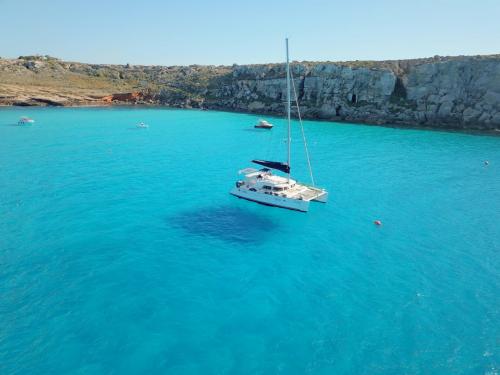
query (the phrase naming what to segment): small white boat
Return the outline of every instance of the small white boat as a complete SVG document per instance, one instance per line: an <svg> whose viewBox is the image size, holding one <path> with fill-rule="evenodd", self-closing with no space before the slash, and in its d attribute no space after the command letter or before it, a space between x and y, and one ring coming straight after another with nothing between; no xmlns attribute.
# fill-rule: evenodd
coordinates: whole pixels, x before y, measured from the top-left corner
<svg viewBox="0 0 500 375"><path fill-rule="evenodd" d="M262 120L262 119L253 127L263 129L272 129L273 127L273 125L265 120Z"/></svg>
<svg viewBox="0 0 500 375"><path fill-rule="evenodd" d="M137 123L137 128L148 128L149 126L143 122L142 122L138 124Z"/></svg>
<svg viewBox="0 0 500 375"><path fill-rule="evenodd" d="M18 125L31 125L35 123L35 121L29 117L23 116L23 118L22 116L18 122Z"/></svg>
<svg viewBox="0 0 500 375"><path fill-rule="evenodd" d="M233 196L266 205L300 211L307 212L311 201L326 203L328 199L328 192L324 189L315 186L305 137L299 110L297 111L301 127L304 144L311 180L311 184L306 184L300 183L292 179L290 175L291 135L291 90L292 84L295 95L295 101L298 110L298 101L294 84L291 75L289 63L288 48L288 39L286 39L286 72L287 94L287 117L288 123L287 152L287 162L260 160L251 160L254 163L265 167L259 170L252 168L246 168L238 172L245 175L244 179L236 181L235 187L230 192ZM271 171L271 169L285 173L287 176L274 175Z"/></svg>

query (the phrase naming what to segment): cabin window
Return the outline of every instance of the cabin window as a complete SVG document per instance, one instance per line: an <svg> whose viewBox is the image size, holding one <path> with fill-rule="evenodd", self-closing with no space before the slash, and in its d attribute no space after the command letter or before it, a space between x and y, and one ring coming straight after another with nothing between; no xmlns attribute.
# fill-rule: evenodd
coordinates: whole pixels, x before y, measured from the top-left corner
<svg viewBox="0 0 500 375"><path fill-rule="evenodd" d="M265 185L264 184L263 189L272 190L272 187L267 185Z"/></svg>
<svg viewBox="0 0 500 375"><path fill-rule="evenodd" d="M276 191L281 191L284 189L281 187L274 187L273 190Z"/></svg>

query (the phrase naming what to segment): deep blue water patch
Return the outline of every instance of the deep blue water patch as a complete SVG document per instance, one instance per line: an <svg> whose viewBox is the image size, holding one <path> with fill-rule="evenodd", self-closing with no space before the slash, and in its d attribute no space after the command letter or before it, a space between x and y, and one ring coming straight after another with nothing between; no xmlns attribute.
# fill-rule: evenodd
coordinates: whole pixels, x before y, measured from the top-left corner
<svg viewBox="0 0 500 375"><path fill-rule="evenodd" d="M261 243L266 240L269 236L275 234L279 227L277 223L271 219L263 215L257 214L246 209L227 205L223 206L202 207L197 209L179 213L174 216L167 219L168 224L174 227L179 228L193 236L197 237L202 236L207 236L219 239L223 241L235 243Z"/></svg>

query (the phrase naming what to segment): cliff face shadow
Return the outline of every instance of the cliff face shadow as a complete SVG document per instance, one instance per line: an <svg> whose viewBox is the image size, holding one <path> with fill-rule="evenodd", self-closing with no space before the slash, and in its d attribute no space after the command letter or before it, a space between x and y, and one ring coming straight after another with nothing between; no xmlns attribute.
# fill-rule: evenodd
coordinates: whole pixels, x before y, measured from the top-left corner
<svg viewBox="0 0 500 375"><path fill-rule="evenodd" d="M197 210L184 212L167 219L168 224L173 227L178 228L194 236L207 236L228 242L235 243L261 243L265 241L267 237L275 231L278 225L270 219L264 216L239 208L228 206L215 206L213 207L208 207Z"/></svg>

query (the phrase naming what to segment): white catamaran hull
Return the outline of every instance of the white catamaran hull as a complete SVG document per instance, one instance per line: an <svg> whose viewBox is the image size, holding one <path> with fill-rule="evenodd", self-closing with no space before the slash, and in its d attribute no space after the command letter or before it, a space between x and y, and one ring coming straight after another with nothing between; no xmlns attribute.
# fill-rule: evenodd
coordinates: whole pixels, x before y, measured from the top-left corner
<svg viewBox="0 0 500 375"><path fill-rule="evenodd" d="M313 201L323 203L327 203L328 199L328 192L324 191L325 192L317 197L318 198L313 199Z"/></svg>
<svg viewBox="0 0 500 375"><path fill-rule="evenodd" d="M246 189L234 188L229 192L233 195L240 198L259 203L266 205L289 209L298 211L307 212L309 208L309 201L289 198L256 192L250 191Z"/></svg>

